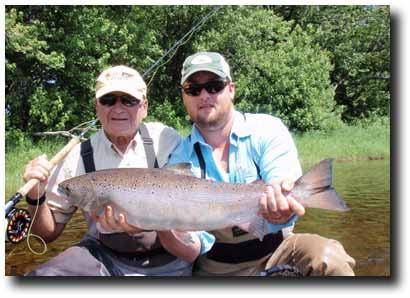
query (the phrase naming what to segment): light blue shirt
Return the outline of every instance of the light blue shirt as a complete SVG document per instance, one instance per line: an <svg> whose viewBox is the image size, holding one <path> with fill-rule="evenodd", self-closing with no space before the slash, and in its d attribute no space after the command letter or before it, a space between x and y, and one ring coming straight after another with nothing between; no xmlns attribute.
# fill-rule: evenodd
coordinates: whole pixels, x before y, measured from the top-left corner
<svg viewBox="0 0 410 298"><path fill-rule="evenodd" d="M298 158L297 149L289 132L280 119L266 114L245 114L235 111L233 127L230 135L229 158L229 173L224 175L215 162L211 146L207 144L199 131L194 125L190 136L186 137L174 151L167 164L171 165L189 161L192 165L191 170L196 177L201 177L201 171L198 158L194 149L194 144L198 142L206 164L206 178L212 180L233 183L249 183L261 179L266 182L280 181L287 177L295 180L301 176L302 170ZM293 216L286 224L268 224L270 234L290 226L297 220L297 216ZM209 249L214 241L209 233L200 233L202 249Z"/></svg>

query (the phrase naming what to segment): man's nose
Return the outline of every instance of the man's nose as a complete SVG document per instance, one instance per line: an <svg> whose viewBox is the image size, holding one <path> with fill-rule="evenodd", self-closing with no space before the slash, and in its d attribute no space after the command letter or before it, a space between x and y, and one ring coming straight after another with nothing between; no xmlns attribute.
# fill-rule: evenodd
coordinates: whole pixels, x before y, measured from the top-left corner
<svg viewBox="0 0 410 298"><path fill-rule="evenodd" d="M199 96L201 101L202 99L202 101L209 100L211 98L211 94L204 88L202 88L202 91L201 89Z"/></svg>
<svg viewBox="0 0 410 298"><path fill-rule="evenodd" d="M113 108L124 108L123 103L122 105L121 99L120 97L116 97L116 100L113 106Z"/></svg>

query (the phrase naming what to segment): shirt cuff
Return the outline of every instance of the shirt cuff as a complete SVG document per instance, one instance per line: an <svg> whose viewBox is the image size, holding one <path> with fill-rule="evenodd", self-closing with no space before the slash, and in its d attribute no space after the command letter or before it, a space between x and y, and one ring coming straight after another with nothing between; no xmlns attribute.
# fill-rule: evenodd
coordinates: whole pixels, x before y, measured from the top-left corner
<svg viewBox="0 0 410 298"><path fill-rule="evenodd" d="M200 254L204 254L209 251L212 247L215 241L215 236L207 232L203 231L198 231L196 233L200 240L201 245Z"/></svg>
<svg viewBox="0 0 410 298"><path fill-rule="evenodd" d="M296 214L289 219L289 221L283 224L274 224L267 221L268 227L268 234L273 233L275 233L283 229L291 226L294 225L294 224L298 218L298 217Z"/></svg>

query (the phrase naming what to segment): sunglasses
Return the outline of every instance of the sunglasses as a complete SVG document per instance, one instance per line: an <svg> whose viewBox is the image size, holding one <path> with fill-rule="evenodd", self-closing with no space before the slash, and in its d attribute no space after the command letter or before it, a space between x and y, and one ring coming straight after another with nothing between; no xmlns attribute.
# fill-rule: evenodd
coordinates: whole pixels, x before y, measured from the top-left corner
<svg viewBox="0 0 410 298"><path fill-rule="evenodd" d="M118 97L120 99L122 104L127 107L132 107L136 106L140 104L141 100L135 98L129 95L121 95L121 96L110 94L108 94L103 96L98 99L101 105L107 106L111 106L115 105Z"/></svg>
<svg viewBox="0 0 410 298"><path fill-rule="evenodd" d="M205 83L201 84L196 84L194 83L182 88L184 92L188 95L193 96L198 96L204 88L208 93L213 94L217 93L224 89L229 82L230 81L224 80L212 80L214 81L209 81Z"/></svg>

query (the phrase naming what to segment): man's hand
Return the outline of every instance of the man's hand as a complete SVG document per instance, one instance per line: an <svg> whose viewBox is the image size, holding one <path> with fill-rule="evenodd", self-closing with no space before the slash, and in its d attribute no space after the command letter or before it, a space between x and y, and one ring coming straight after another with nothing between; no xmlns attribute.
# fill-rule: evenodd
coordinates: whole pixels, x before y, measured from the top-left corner
<svg viewBox="0 0 410 298"><path fill-rule="evenodd" d="M114 213L114 208L110 205L104 206L104 213L99 216L94 213L90 214L93 220L99 223L102 228L107 232L125 232L132 236L135 234L145 231L135 226L131 225L127 222L126 215L121 213L118 215L118 219L115 218Z"/></svg>
<svg viewBox="0 0 410 298"><path fill-rule="evenodd" d="M267 220L272 223L277 224L281 224L285 223L295 214L300 217L304 215L305 211L304 207L293 198L294 197L288 196L286 198L283 192L288 192L294 187L294 183L291 179L286 179L279 183L274 182L267 186L266 190L264 194L260 199L259 204L260 205L259 214L263 216Z"/></svg>
<svg viewBox="0 0 410 298"><path fill-rule="evenodd" d="M160 242L165 249L172 254L183 259L188 262L192 262L196 259L200 252L201 245L199 237L193 232L186 232L171 230L157 232ZM117 220L114 215L114 208L110 205L104 206L104 213L99 216L95 214L90 214L93 220L97 222L104 231L116 233L119 232L125 232L132 236L135 234L145 231L128 223L125 214L120 213Z"/></svg>
<svg viewBox="0 0 410 298"><path fill-rule="evenodd" d="M23 176L24 181L27 182L32 179L38 179L40 182L37 187L33 187L27 194L29 198L33 199L37 199L43 195L51 172L52 166L45 155L43 154L28 162L25 169Z"/></svg>

